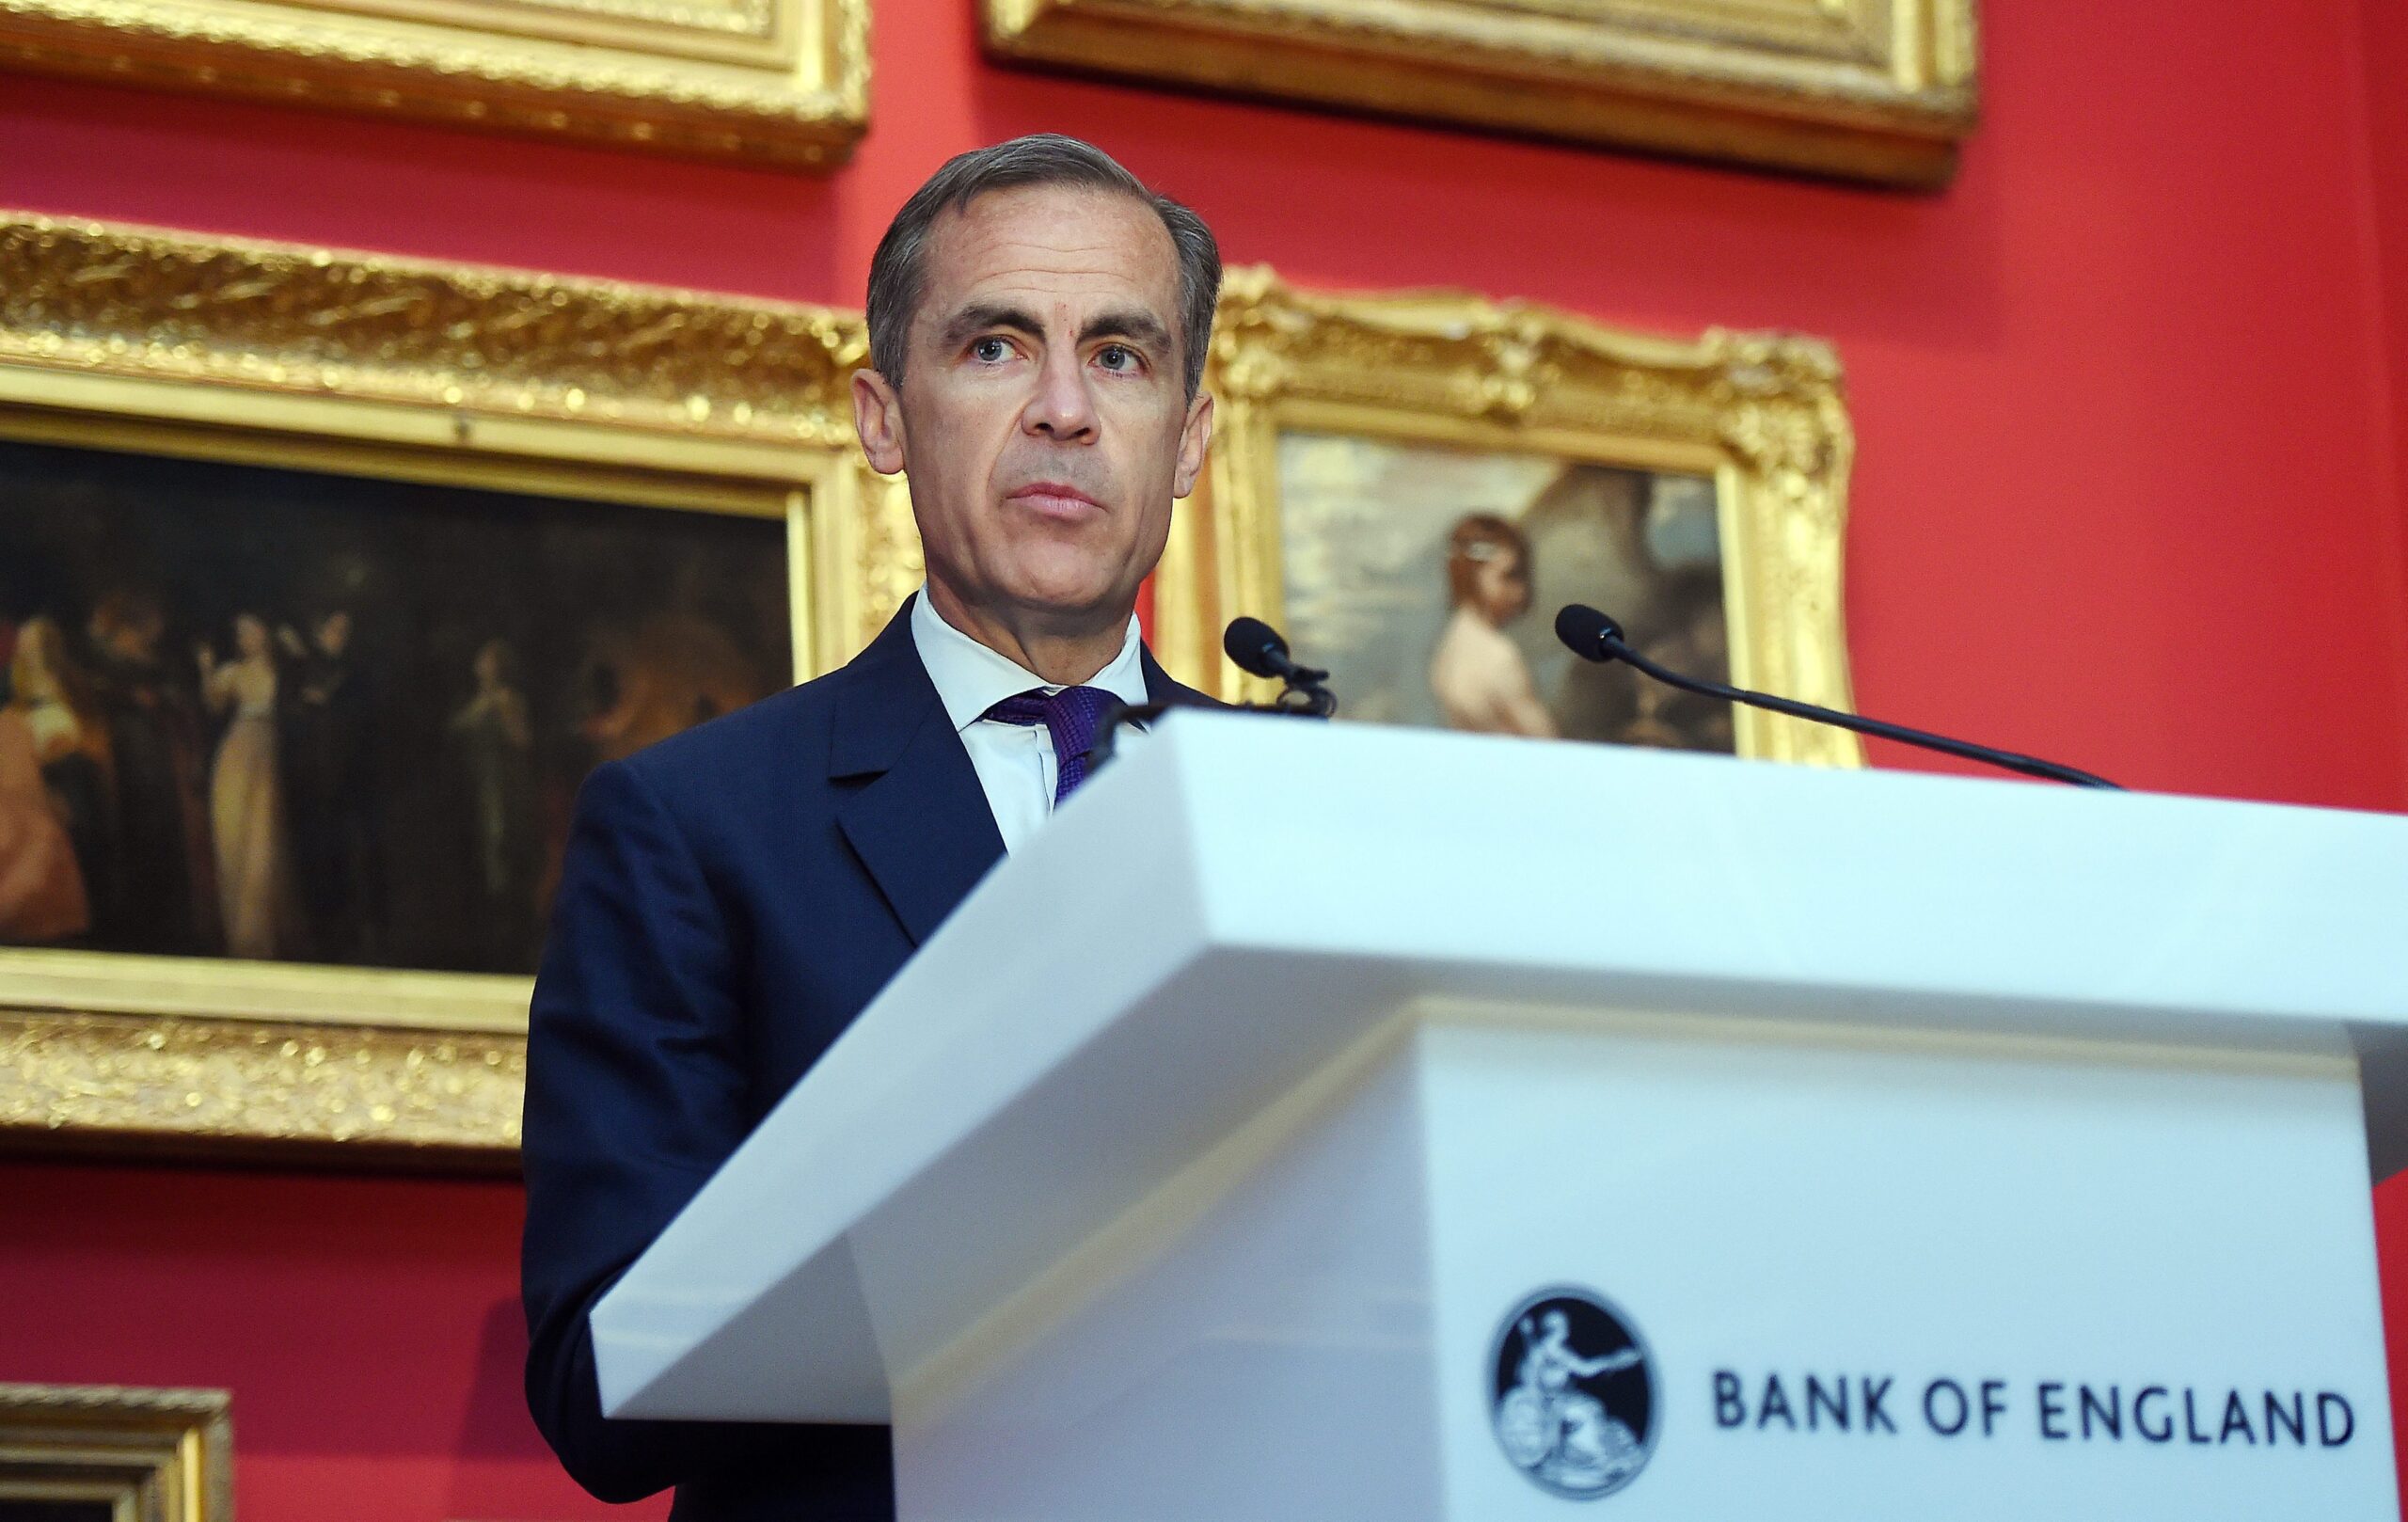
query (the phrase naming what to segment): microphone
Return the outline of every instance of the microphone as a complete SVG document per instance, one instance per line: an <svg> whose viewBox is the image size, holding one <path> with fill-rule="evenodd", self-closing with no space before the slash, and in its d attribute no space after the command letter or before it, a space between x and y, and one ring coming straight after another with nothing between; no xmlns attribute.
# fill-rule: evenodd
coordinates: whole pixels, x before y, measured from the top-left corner
<svg viewBox="0 0 2408 1522"><path fill-rule="evenodd" d="M1330 674L1294 663L1283 638L1265 622L1243 615L1230 623L1225 631L1224 649L1232 660L1250 674L1282 681L1285 689L1280 699L1266 711L1322 718L1330 717L1336 709L1336 698L1322 685ZM1124 725L1144 729L1167 713L1168 706L1161 704L1128 705L1117 702L1108 705L1101 717L1095 739L1086 753L1092 767L1099 769L1114 757L1118 732Z"/></svg>
<svg viewBox="0 0 2408 1522"><path fill-rule="evenodd" d="M1326 719L1336 712L1336 698L1324 685L1330 673L1293 662L1284 639L1265 622L1243 614L1228 624L1224 640L1225 654L1244 672L1261 678L1280 680L1284 690L1275 706L1281 711Z"/></svg>
<svg viewBox="0 0 2408 1522"><path fill-rule="evenodd" d="M1684 690L1912 745L2027 775L2084 787L2122 790L2119 785L2091 773L2049 761L1794 700L1685 675L1659 665L1628 645L1622 626L1607 614L1582 604L1564 606L1554 623L1559 640L1581 658L1599 663L1621 660L1658 682Z"/></svg>

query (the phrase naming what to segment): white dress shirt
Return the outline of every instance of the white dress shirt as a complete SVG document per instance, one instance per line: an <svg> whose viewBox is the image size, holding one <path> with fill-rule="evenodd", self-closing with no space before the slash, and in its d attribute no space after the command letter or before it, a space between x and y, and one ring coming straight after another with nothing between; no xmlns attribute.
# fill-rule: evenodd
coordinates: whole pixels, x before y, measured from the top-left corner
<svg viewBox="0 0 2408 1522"><path fill-rule="evenodd" d="M1035 690L1050 694L1061 689L952 626L936 611L924 585L916 596L910 625L914 643L948 717L964 743L1007 851L1018 850L1052 815L1059 765L1049 730L1043 724L1022 725L984 719L985 711L1004 699ZM1148 702L1137 619L1132 615L1120 653L1085 685L1101 690L1134 706Z"/></svg>

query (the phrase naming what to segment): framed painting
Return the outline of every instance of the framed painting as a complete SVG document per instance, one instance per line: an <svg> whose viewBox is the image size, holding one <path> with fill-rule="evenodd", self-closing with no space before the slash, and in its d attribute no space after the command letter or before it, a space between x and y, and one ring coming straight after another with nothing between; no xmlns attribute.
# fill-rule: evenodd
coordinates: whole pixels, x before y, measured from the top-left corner
<svg viewBox="0 0 2408 1522"><path fill-rule="evenodd" d="M327 1146L436 1163L506 1158L515 1142L530 977L576 787L591 767L838 664L872 634L919 575L905 493L858 463L845 386L866 343L859 319L832 311L0 216L0 1139L102 1146Z"/></svg>
<svg viewBox="0 0 2408 1522"><path fill-rule="evenodd" d="M1228 616L1250 611L1282 627L1301 660L1331 669L1341 718L1693 749L1830 765L1861 764L1854 736L1655 688L1628 668L1578 661L1552 637L1552 610L1583 601L1621 618L1638 647L1672 668L1846 708L1849 694L1840 600L1846 479L1853 447L1836 357L1825 343L1797 336L1713 332L1687 343L1620 332L1566 313L1446 292L1352 296L1301 293L1257 267L1228 278L1208 378L1220 420L1206 489L1175 519L1172 544L1157 579L1157 642L1173 674L1220 696L1264 697L1220 657L1217 633Z"/></svg>
<svg viewBox="0 0 2408 1522"><path fill-rule="evenodd" d="M633 150L819 171L841 165L866 128L868 108L868 0L0 0L0 67L283 103L594 142Z"/></svg>
<svg viewBox="0 0 2408 1522"><path fill-rule="evenodd" d="M0 1384L0 1522L227 1522L232 1515L230 1398L221 1390L137 1388L121 1387Z"/></svg>
<svg viewBox="0 0 2408 1522"><path fill-rule="evenodd" d="M1347 0L982 0L986 46L1000 60L1328 105L1392 116L1925 189L1947 183L1978 115L1977 0L1392 0L1371 7Z"/></svg>

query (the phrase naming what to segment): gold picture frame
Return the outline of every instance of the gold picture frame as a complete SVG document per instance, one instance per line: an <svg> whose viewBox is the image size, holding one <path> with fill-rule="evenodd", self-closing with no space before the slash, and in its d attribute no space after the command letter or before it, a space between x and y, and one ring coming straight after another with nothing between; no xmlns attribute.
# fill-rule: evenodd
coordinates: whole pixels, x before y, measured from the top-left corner
<svg viewBox="0 0 2408 1522"><path fill-rule="evenodd" d="M985 43L998 59L1344 107L1387 115L1923 188L1947 183L1978 114L1976 0L983 0Z"/></svg>
<svg viewBox="0 0 2408 1522"><path fill-rule="evenodd" d="M226 1391L90 1386L0 1384L0 1499L107 1506L121 1522L230 1522L232 1515L230 1398Z"/></svg>
<svg viewBox="0 0 2408 1522"><path fill-rule="evenodd" d="M832 669L866 642L920 579L918 548L903 484L868 471L852 436L848 377L867 353L860 317L831 309L0 214L0 437L773 516L784 520L798 678ZM506 1166L515 1158L530 981L523 977L37 949L0 949L0 1143L112 1149L341 1149L347 1162L390 1157L417 1166Z"/></svg>
<svg viewBox="0 0 2408 1522"><path fill-rule="evenodd" d="M1278 440L1288 431L1354 436L1706 477L1714 481L1733 680L1843 709L1851 706L1841 599L1846 488L1854 444L1837 357L1827 343L1795 335L1712 331L1689 342L1626 333L1566 312L1447 291L1345 296L1298 292L1259 265L1231 271L1225 284L1206 384L1216 401L1216 433L1205 487L1178 513L1155 585L1155 646L1171 674L1221 697L1267 698L1268 688L1238 674L1219 652L1227 619L1248 612L1285 626ZM1739 754L1821 765L1861 766L1862 750L1853 734L1743 708L1735 716Z"/></svg>
<svg viewBox="0 0 2408 1522"><path fill-rule="evenodd" d="M819 171L843 164L866 128L869 106L868 0L0 0L0 67L599 143L634 150Z"/></svg>

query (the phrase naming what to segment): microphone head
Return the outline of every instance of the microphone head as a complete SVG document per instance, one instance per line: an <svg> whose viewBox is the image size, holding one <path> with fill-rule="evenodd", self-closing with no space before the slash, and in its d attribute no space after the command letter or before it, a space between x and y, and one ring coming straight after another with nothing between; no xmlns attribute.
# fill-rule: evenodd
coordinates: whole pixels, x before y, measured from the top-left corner
<svg viewBox="0 0 2408 1522"><path fill-rule="evenodd" d="M1266 623L1251 616L1240 615L1228 624L1225 632L1224 648L1230 660L1249 674L1269 678L1280 676L1289 649L1281 636Z"/></svg>
<svg viewBox="0 0 2408 1522"><path fill-rule="evenodd" d="M1605 645L1608 640L1620 643L1624 638L1622 626L1608 615L1586 605L1571 604L1560 610L1554 624L1555 632L1562 643L1582 658L1602 663L1611 661L1615 657Z"/></svg>

